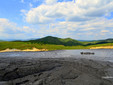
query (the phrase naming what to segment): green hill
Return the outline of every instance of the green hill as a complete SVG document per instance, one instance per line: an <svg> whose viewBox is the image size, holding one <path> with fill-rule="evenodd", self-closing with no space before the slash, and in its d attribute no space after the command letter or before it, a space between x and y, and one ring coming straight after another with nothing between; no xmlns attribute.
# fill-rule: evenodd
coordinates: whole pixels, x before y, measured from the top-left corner
<svg viewBox="0 0 113 85"><path fill-rule="evenodd" d="M86 44L85 43L86 46L90 45L94 45L101 44L113 43L113 38L109 38L111 39L99 40L89 42L85 42Z"/></svg>
<svg viewBox="0 0 113 85"><path fill-rule="evenodd" d="M113 38L109 38L111 39L99 40L91 41L87 41L83 42L85 46L93 45L104 44L113 43Z"/></svg>
<svg viewBox="0 0 113 85"><path fill-rule="evenodd" d="M86 41L82 42L84 41L79 41L69 38L61 38L49 36L46 37L34 40L20 41L22 40L10 41L6 41L0 42L0 50L4 50L8 48L11 49L19 49L21 50L26 49L30 49L34 48L41 49L54 50L58 50L73 49L89 49L93 47L106 46L113 46L113 39L100 40L92 41Z"/></svg>
<svg viewBox="0 0 113 85"><path fill-rule="evenodd" d="M37 43L50 44L61 45L68 46L72 46L83 45L82 42L69 38L64 38L64 39L50 36L46 36L48 37L40 38L42 39L32 40L31 40L27 42Z"/></svg>
<svg viewBox="0 0 113 85"><path fill-rule="evenodd" d="M109 43L113 43L113 38L109 38L111 39L101 40L100 40L95 44L102 44Z"/></svg>
<svg viewBox="0 0 113 85"><path fill-rule="evenodd" d="M0 40L0 42L3 42L3 40Z"/></svg>

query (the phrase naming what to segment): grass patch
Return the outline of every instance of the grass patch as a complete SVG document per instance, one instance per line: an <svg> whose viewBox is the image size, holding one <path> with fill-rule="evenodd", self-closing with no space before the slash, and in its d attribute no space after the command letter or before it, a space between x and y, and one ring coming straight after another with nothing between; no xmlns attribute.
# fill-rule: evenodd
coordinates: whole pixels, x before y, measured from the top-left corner
<svg viewBox="0 0 113 85"><path fill-rule="evenodd" d="M8 48L11 49L18 49L22 50L27 49L32 49L34 47L38 49L44 49L53 50L57 50L70 49L84 49L87 47L83 46L68 46L60 45L46 44L37 43L25 42L0 42L0 50L4 50Z"/></svg>
<svg viewBox="0 0 113 85"><path fill-rule="evenodd" d="M82 46L83 45L75 46L68 46L60 45L46 44L37 43L25 42L0 42L0 50L4 50L8 48L11 49L18 49L22 50L27 49L31 49L35 47L35 48L40 49L54 50L64 50L68 49L66 50L73 49L90 49L92 47L108 46L113 46L113 43L99 44L94 45Z"/></svg>

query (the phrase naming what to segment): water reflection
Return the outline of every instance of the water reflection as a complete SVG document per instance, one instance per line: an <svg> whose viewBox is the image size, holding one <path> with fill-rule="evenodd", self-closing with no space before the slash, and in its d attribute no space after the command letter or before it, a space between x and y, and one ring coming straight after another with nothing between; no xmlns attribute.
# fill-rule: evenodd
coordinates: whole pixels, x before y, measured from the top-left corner
<svg viewBox="0 0 113 85"><path fill-rule="evenodd" d="M0 57L16 57L23 58L21 57L34 58L62 58L66 57L81 58L85 58L98 60L113 61L113 49L100 49L96 50L59 50L55 51L41 52L10 52L0 53ZM85 53L90 52L88 53L93 53L95 54L85 55L81 55L81 52Z"/></svg>

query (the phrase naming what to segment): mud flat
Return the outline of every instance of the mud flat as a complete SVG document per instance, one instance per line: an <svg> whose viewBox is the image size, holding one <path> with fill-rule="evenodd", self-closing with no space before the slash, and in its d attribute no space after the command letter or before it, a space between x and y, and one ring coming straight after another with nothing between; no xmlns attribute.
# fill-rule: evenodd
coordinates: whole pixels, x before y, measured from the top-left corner
<svg viewBox="0 0 113 85"><path fill-rule="evenodd" d="M113 85L113 63L109 62L101 61L97 61L85 59L61 58L47 58L43 59L39 58L26 59L24 58L0 58L0 85Z"/></svg>

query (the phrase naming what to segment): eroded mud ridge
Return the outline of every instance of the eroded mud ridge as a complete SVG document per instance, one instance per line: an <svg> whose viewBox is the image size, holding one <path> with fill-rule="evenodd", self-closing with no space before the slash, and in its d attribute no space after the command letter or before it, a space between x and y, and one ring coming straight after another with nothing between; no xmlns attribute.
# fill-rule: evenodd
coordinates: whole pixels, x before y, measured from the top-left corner
<svg viewBox="0 0 113 85"><path fill-rule="evenodd" d="M108 62L102 62L90 60L82 59L46 59L26 59L8 58L1 58L0 61L0 81L1 81L0 85L113 85L113 83L112 79L105 79L101 77L108 75L109 74L108 70L109 68L112 69L113 69L113 64ZM110 70L111 72L112 74L112 71Z"/></svg>

